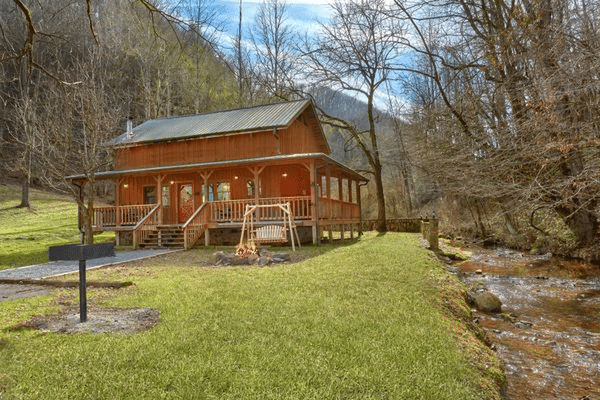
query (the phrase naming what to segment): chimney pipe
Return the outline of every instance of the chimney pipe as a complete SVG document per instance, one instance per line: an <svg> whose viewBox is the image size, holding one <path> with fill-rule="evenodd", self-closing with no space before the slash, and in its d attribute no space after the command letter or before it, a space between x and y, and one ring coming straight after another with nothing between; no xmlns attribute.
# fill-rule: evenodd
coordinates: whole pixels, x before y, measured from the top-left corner
<svg viewBox="0 0 600 400"><path fill-rule="evenodd" d="M133 129L132 120L128 119L127 122L127 128L126 135L127 133L127 138L132 138L133 136Z"/></svg>

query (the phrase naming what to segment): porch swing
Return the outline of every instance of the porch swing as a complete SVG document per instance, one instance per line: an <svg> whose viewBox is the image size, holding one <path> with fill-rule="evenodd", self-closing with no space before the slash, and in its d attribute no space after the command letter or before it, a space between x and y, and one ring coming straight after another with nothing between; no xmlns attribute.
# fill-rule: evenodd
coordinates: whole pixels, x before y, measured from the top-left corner
<svg viewBox="0 0 600 400"><path fill-rule="evenodd" d="M255 249L262 244L267 243L283 243L288 242L287 234L289 233L293 251L295 251L295 240L300 247L300 241L292 215L290 202L265 205L246 205L243 222L240 241L238 248L248 247L251 249ZM272 224L259 226L255 226L255 215L257 210L270 210L276 211L269 214L274 214L280 210L283 214L281 224Z"/></svg>

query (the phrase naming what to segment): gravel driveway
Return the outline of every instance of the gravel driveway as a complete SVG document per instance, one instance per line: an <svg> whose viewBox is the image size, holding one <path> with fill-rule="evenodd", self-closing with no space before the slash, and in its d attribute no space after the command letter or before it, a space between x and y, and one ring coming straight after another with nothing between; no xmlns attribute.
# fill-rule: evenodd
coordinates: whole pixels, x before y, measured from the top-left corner
<svg viewBox="0 0 600 400"><path fill-rule="evenodd" d="M41 279L75 273L79 272L79 265L78 261L54 261L45 263L9 269L0 271L0 279L19 281L21 279ZM182 251L179 249L143 249L143 250L118 251L115 256L86 260L86 270L89 270L98 268L152 257L177 251ZM0 301L12 300L14 299L34 296L48 293L48 289L44 287L35 285L5 284L0 284Z"/></svg>

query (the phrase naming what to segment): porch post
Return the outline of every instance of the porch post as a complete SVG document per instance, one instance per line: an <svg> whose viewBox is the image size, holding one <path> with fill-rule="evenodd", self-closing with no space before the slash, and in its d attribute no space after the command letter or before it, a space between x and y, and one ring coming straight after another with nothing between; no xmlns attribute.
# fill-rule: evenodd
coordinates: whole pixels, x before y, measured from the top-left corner
<svg viewBox="0 0 600 400"><path fill-rule="evenodd" d="M118 228L121 224L121 211L120 213L121 201L120 194L121 188L121 184L123 180L120 178L115 181L115 214L115 224ZM118 242L117 245L119 244Z"/></svg>
<svg viewBox="0 0 600 400"><path fill-rule="evenodd" d="M339 211L340 213L339 218L343 220L345 217L344 211L343 190L343 177L340 175L337 176L338 182L338 198L339 206L338 204ZM344 238L344 226L342 223L341 228L341 235L342 241Z"/></svg>
<svg viewBox="0 0 600 400"><path fill-rule="evenodd" d="M261 166L263 167L248 167L248 170L253 174L254 188L254 200L256 205L258 205L260 195L259 190L259 177L263 170L264 170L265 166Z"/></svg>
<svg viewBox="0 0 600 400"><path fill-rule="evenodd" d="M319 197L318 188L316 167L315 160L311 159L308 166L310 176L311 194L311 202L312 228L312 240L314 245L320 245L319 206Z"/></svg>
<svg viewBox="0 0 600 400"><path fill-rule="evenodd" d="M158 220L158 225L163 225L163 215L162 192L162 182L166 175L160 175L154 178L157 182L157 204L159 205ZM157 234L158 234L157 243L160 248L162 245L162 233L159 228Z"/></svg>
<svg viewBox="0 0 600 400"><path fill-rule="evenodd" d="M360 185L359 181L356 182L357 196L357 200L359 217L359 221L358 234L359 236L363 234L363 229L362 208L362 203L361 198Z"/></svg>
<svg viewBox="0 0 600 400"><path fill-rule="evenodd" d="M202 177L203 181L203 190L205 198L203 199L203 203L208 202L209 200L208 195L209 197L208 188L208 180L214 171L215 170L210 170L208 173L200 172L200 176Z"/></svg>
<svg viewBox="0 0 600 400"><path fill-rule="evenodd" d="M114 180L115 196L115 245L118 246L120 245L120 231L117 229L120 225L120 214L119 210L120 204L120 190L121 178Z"/></svg>
<svg viewBox="0 0 600 400"><path fill-rule="evenodd" d="M164 180L165 176L166 175L160 175L156 177L154 177L157 182L157 203L160 207L159 208L158 223L160 226L163 222L163 214L162 193L162 181Z"/></svg>
<svg viewBox="0 0 600 400"><path fill-rule="evenodd" d="M328 228L328 237L330 242L331 242L333 238L331 224L332 214L333 210L332 206L331 189L331 172L330 168L327 168L326 173L326 196L328 200L328 206L327 217L329 221Z"/></svg>
<svg viewBox="0 0 600 400"><path fill-rule="evenodd" d="M353 204L353 191L352 189L355 181L349 178L348 181L348 199L349 203Z"/></svg>

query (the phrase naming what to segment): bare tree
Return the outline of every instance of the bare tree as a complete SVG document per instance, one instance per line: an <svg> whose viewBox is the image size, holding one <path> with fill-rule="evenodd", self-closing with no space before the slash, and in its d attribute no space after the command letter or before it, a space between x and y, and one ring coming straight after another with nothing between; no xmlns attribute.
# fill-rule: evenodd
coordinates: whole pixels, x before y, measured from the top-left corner
<svg viewBox="0 0 600 400"><path fill-rule="evenodd" d="M419 110L421 123L426 121L424 136L428 144L426 152L431 156L430 170L447 191L469 197L476 203L500 203L502 209L513 208L530 209L533 215L541 210L559 215L575 237L579 246L592 248L597 239L598 221L598 152L597 141L600 82L594 70L599 64L598 50L600 45L595 27L599 21L598 6L586 1L562 2L547 0L539 2L474 2L458 0L451 2L437 2L429 3L437 14L415 13L396 0L396 5L409 19L422 44L415 47L428 62L423 77L428 76L435 90ZM451 33L432 37L423 34L426 24L434 18L455 30Z"/></svg>
<svg viewBox="0 0 600 400"><path fill-rule="evenodd" d="M291 26L287 21L287 5L285 0L263 0L259 7L251 34L252 41L254 48L254 60L256 77L269 96L277 98L286 99L290 96L290 87L294 86L294 73L293 46L296 40Z"/></svg>
<svg viewBox="0 0 600 400"><path fill-rule="evenodd" d="M349 132L367 158L376 186L378 212L376 229L381 232L386 231L386 208L382 172L381 151L379 145L375 113L375 96L385 83L391 79L396 67L396 63L404 41L403 28L397 19L390 17L384 0L351 0L346 2L337 1L332 5L333 17L327 24L322 24L318 39L313 43L306 41L303 50L303 55L307 68L307 77L315 86L324 85L352 93L365 99L367 104L368 130L362 130L355 124L330 115L325 116L326 123L345 129Z"/></svg>
<svg viewBox="0 0 600 400"><path fill-rule="evenodd" d="M84 243L93 243L93 233L92 229L95 192L96 172L109 169L111 162L110 153L107 146L109 139L115 136L120 130L119 121L124 121L127 110L122 107L118 92L111 88L112 68L109 58L104 56L101 48L94 48L86 58L79 61L72 72L82 83L74 87L67 87L63 85L55 85L47 91L49 98L61 98L61 101L45 102L46 120L41 123L39 129L44 131L44 139L43 154L38 155L44 164L44 180L46 184L58 190L69 192L78 204L81 217L80 221ZM84 179L76 180L74 186L66 177L70 175L83 175Z"/></svg>

